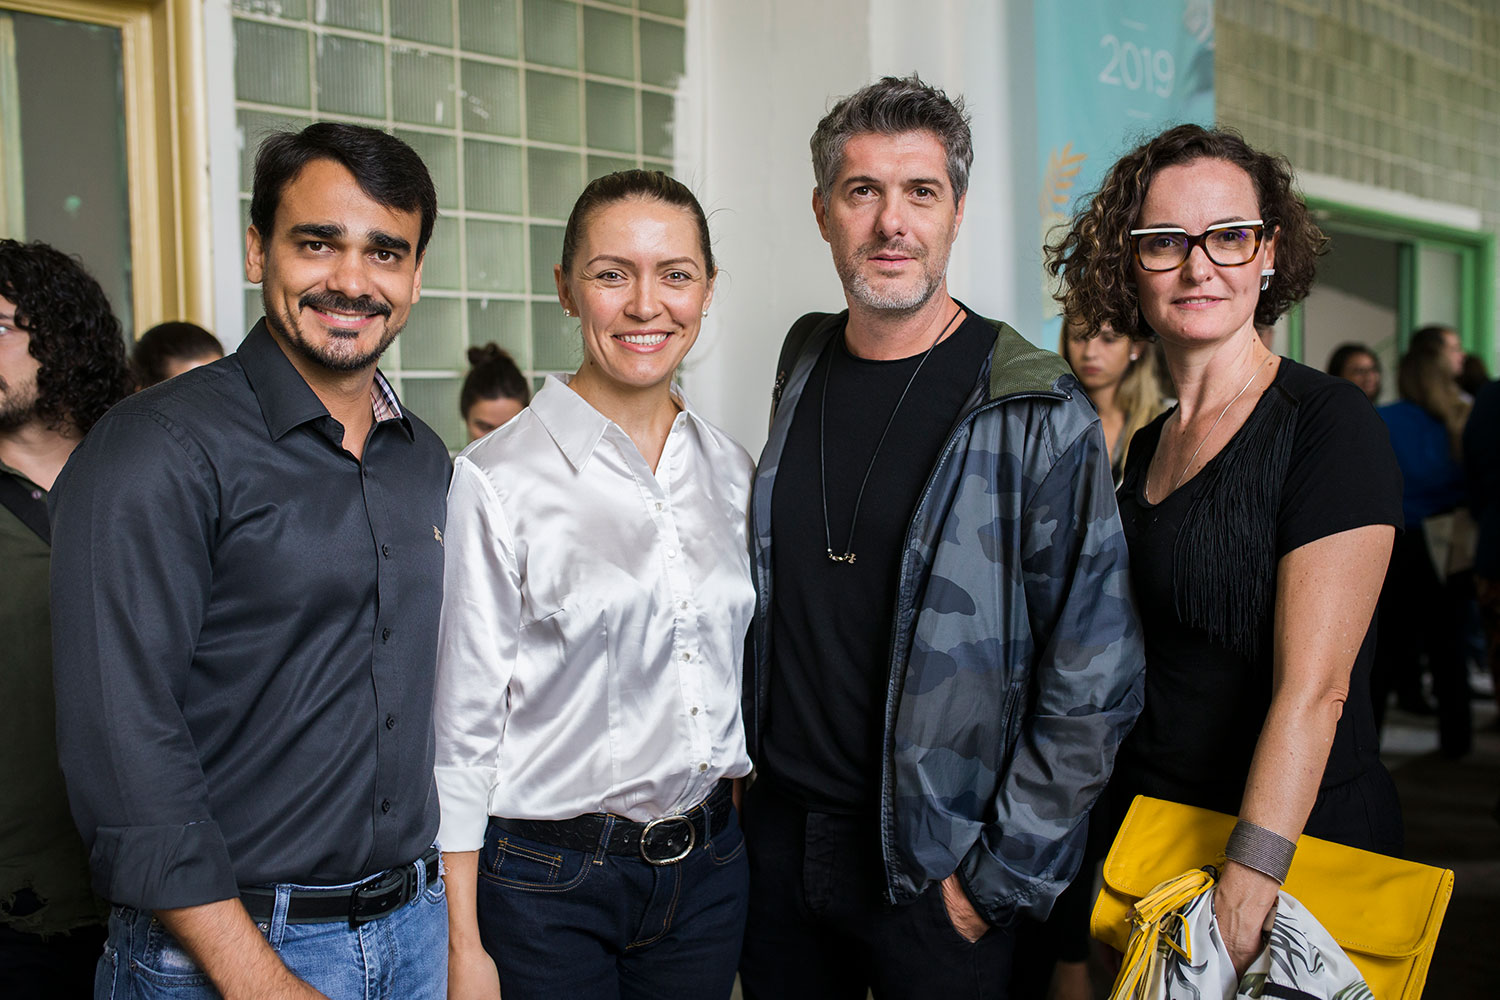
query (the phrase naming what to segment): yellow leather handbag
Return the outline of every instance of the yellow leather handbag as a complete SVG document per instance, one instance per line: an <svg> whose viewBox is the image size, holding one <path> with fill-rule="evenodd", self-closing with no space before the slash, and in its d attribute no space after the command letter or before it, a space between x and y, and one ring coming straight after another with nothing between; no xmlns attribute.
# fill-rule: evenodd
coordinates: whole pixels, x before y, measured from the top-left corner
<svg viewBox="0 0 1500 1000"><path fill-rule="evenodd" d="M1303 835L1283 889L1301 902L1349 955L1378 1000L1416 1000L1420 997L1440 928L1453 888L1453 871L1400 860ZM1105 861L1103 889L1092 912L1092 935L1122 953L1127 951L1136 903L1166 881L1209 864L1223 866L1223 848L1236 821L1234 816L1139 795L1133 802Z"/></svg>

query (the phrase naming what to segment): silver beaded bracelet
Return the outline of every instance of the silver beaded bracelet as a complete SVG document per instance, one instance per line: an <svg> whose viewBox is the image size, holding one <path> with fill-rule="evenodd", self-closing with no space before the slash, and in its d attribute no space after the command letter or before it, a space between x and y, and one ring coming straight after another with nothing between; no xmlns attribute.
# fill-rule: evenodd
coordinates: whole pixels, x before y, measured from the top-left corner
<svg viewBox="0 0 1500 1000"><path fill-rule="evenodd" d="M1236 824L1227 842L1224 853L1227 860L1232 860L1274 879L1279 883L1285 882L1296 848L1295 843L1270 830L1240 819Z"/></svg>

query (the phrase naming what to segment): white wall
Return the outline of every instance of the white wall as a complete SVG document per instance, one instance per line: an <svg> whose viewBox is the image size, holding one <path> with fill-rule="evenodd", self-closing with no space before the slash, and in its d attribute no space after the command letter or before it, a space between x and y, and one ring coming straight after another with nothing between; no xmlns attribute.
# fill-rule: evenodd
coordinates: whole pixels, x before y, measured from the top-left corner
<svg viewBox="0 0 1500 1000"><path fill-rule="evenodd" d="M1035 149L1028 45L1007 46L1006 38L1030 38L1029 4L971 0L766 0L752 3L696 0L690 12L688 74L679 111L679 173L697 191L709 213L722 274L710 316L690 361L690 396L701 411L757 455L764 442L767 410L780 341L792 321L807 310L841 310L845 304L827 247L813 222L808 138L832 102L882 75L918 72L929 82L965 97L973 122L975 158L964 223L950 266L950 291L980 313L1007 320L1033 337L1041 324L1038 255L1017 255L1015 233L1035 233L1033 184Z"/></svg>

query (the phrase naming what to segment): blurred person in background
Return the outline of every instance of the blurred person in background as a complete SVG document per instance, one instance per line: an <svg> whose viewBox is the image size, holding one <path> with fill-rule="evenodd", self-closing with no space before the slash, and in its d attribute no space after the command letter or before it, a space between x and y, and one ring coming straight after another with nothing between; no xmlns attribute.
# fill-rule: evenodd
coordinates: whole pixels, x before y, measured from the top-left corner
<svg viewBox="0 0 1500 1000"><path fill-rule="evenodd" d="M1213 901L1220 934L1238 972L1263 949L1265 925L1285 872L1257 848L1286 861L1302 833L1385 853L1399 853L1403 839L1397 791L1378 757L1367 678L1374 645L1373 614L1401 509L1399 477L1382 424L1355 386L1271 353L1257 332L1307 295L1324 238L1293 186L1292 168L1283 157L1253 149L1234 131L1180 125L1153 138L1119 160L1063 239L1046 247L1048 268L1062 280L1064 309L1089 324L1160 337L1180 403L1136 435L1118 498L1145 635L1145 711L1122 747L1114 778L1091 819L1113 831L1136 793L1239 815Z"/></svg>
<svg viewBox="0 0 1500 1000"><path fill-rule="evenodd" d="M1466 353L1464 359L1458 381L1462 391L1467 394L1472 401L1491 380L1489 372L1484 360L1476 354Z"/></svg>
<svg viewBox="0 0 1500 1000"><path fill-rule="evenodd" d="M1378 356L1368 347L1360 343L1350 342L1341 345L1334 350L1329 359L1326 370L1331 375L1349 380L1358 386L1373 405L1377 402L1382 387L1382 369Z"/></svg>
<svg viewBox="0 0 1500 1000"><path fill-rule="evenodd" d="M1493 382L1480 389L1463 433L1463 459L1469 487L1470 506L1477 528L1474 564L1474 585L1486 642L1486 658L1495 697L1500 700L1500 383Z"/></svg>
<svg viewBox="0 0 1500 1000"><path fill-rule="evenodd" d="M471 367L462 384L459 405L470 443L503 425L529 405L531 390L525 377L509 354L492 342L481 346L469 347L467 355Z"/></svg>
<svg viewBox="0 0 1500 1000"><path fill-rule="evenodd" d="M733 786L750 771L738 697L745 636L754 605L746 532L753 462L742 447L697 415L672 377L698 336L717 277L706 217L687 187L658 171L626 170L591 181L569 215L555 277L560 304L580 321L584 360L576 374L550 376L527 409L459 454L450 491L435 723L442 843L450 901L449 996L475 1000L599 997L727 997L731 994L747 906L747 864Z"/></svg>
<svg viewBox="0 0 1500 1000"><path fill-rule="evenodd" d="M1397 539L1380 601L1381 628L1374 682L1375 709L1379 718L1388 692L1394 688L1400 707L1423 715L1432 713L1421 687L1422 657L1430 671L1437 703L1440 752L1451 758L1462 757L1471 749L1472 729L1464 645L1473 550L1472 521L1466 508L1466 482L1462 464L1462 437L1471 408L1456 380L1464 357L1457 335L1450 329L1432 325L1415 332L1398 368L1399 401L1380 407L1402 475L1406 529Z"/></svg>
<svg viewBox="0 0 1500 1000"><path fill-rule="evenodd" d="M94 964L104 943L107 906L91 892L86 850L70 814L57 755L48 585L52 537L47 516L47 494L72 451L106 410L130 391L122 331L99 284L73 259L45 244L0 240L0 827L0 995L12 1000L88 996L92 988Z"/></svg>
<svg viewBox="0 0 1500 1000"><path fill-rule="evenodd" d="M1156 354L1153 343L1136 340L1107 326L1093 336L1078 322L1065 321L1061 353L1068 362L1098 413L1104 434L1114 480L1118 486L1122 476L1131 440L1135 433L1155 419L1165 407L1157 374Z"/></svg>
<svg viewBox="0 0 1500 1000"><path fill-rule="evenodd" d="M223 346L211 332L191 322L169 321L157 325L148 330L137 340L131 356L131 367L135 376L137 389L145 388L224 357Z"/></svg>

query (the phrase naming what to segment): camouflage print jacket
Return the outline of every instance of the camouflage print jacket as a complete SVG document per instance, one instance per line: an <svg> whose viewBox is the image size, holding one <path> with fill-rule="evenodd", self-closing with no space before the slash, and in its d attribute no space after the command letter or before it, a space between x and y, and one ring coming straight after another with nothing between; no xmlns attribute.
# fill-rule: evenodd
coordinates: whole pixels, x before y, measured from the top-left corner
<svg viewBox="0 0 1500 1000"><path fill-rule="evenodd" d="M997 324L997 342L918 500L906 536L891 630L891 658L885 710L880 817L886 895L893 904L913 900L931 883L956 871L976 909L991 925L1008 925L1018 912L1042 918L1081 865L1088 811L1110 774L1117 749L1142 708L1143 647L1129 582L1127 556L1100 422L1061 357L1033 346L1008 326ZM771 503L778 463L799 397L821 349L845 324L842 314L813 321L803 347L778 375L778 404L754 484L751 545L758 600L746 673L744 717L753 757L758 755L769 680L769 625L772 596Z"/></svg>

